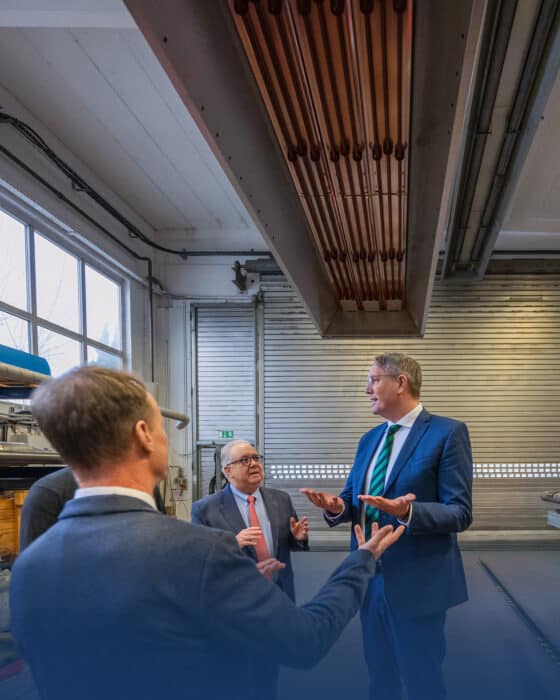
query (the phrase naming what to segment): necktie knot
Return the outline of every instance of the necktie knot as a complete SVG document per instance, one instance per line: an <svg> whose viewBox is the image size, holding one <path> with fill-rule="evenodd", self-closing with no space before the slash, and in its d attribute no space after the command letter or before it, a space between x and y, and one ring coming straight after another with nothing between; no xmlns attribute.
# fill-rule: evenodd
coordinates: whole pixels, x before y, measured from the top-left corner
<svg viewBox="0 0 560 700"><path fill-rule="evenodd" d="M390 426L388 430L388 436L393 436L401 427L401 425L399 424L395 424L391 426Z"/></svg>
<svg viewBox="0 0 560 700"><path fill-rule="evenodd" d="M255 501L256 500L254 496L247 496L247 500L250 505L252 505Z"/></svg>

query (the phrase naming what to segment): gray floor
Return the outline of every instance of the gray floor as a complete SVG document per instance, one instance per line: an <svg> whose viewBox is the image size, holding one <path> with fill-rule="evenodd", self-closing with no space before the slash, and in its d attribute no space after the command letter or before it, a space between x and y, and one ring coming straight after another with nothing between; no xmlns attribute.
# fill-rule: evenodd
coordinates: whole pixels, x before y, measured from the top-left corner
<svg viewBox="0 0 560 700"><path fill-rule="evenodd" d="M481 558L495 571L517 601L546 628L548 638L560 649L560 551L464 551L470 598L469 602L449 611L447 627L448 650L445 668L449 700L502 700L557 699L560 695L560 665L480 565ZM311 673L284 669L281 674L279 688L280 700L293 700L345 696L350 678L352 687L362 688L365 698L367 678L361 647L359 619L355 618L326 658ZM299 603L309 599L344 555L340 553L317 552L295 556L297 594Z"/></svg>
<svg viewBox="0 0 560 700"><path fill-rule="evenodd" d="M470 602L449 611L447 628L448 651L445 668L450 700L528 700L533 697L542 700L557 700L560 693L560 550L485 550L481 551L465 551L464 556L470 595ZM329 698L346 699L350 678L352 688L361 688L365 697L367 678L362 654L359 621L355 618L325 659L312 671L303 672L286 669L282 670L279 682L279 700L310 700ZM343 552L311 552L294 555L298 601L305 602L313 595L344 556ZM0 700L38 700L29 674L25 672L16 677L0 683ZM521 615L480 564L482 560L498 578L527 616Z"/></svg>

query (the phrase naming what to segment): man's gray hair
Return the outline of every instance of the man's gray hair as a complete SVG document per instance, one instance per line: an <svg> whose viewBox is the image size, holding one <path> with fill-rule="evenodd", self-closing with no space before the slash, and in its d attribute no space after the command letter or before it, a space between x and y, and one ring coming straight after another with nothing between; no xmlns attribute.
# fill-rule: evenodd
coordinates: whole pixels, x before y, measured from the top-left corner
<svg viewBox="0 0 560 700"><path fill-rule="evenodd" d="M408 379L411 395L419 399L422 381L422 372L420 364L411 357L401 353L385 353L374 357L374 363L388 374L395 376L401 375L405 375Z"/></svg>
<svg viewBox="0 0 560 700"><path fill-rule="evenodd" d="M246 444L251 445L252 443L250 441L242 439L236 439L227 443L222 447L221 452L221 465L223 469L227 465L232 462L231 455L231 451L234 446L240 444Z"/></svg>

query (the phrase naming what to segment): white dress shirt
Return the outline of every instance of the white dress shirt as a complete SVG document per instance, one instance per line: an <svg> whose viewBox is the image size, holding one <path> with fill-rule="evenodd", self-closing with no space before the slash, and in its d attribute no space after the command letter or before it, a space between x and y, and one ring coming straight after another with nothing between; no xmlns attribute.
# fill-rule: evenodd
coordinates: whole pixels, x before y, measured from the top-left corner
<svg viewBox="0 0 560 700"><path fill-rule="evenodd" d="M387 483L394 465L415 421L423 410L423 406L420 402L415 408L395 423L402 427L393 435L393 444L385 478L385 486ZM384 447L388 430L394 423L387 420L387 427L385 433L378 446L370 462L362 488L362 494L367 494L377 457ZM328 520L333 521L337 520L346 509L346 504L344 510L339 514L332 514L325 510L325 515ZM411 521L413 507L411 503L408 519L406 521L398 520L398 522L404 525L409 525ZM366 507L363 506L361 516L361 527L365 533L365 521Z"/></svg>
<svg viewBox="0 0 560 700"><path fill-rule="evenodd" d="M387 484L392 470L402 448L406 440L415 421L424 408L420 402L415 408L396 422L401 428L393 435L393 443L385 478L385 485ZM387 420L387 429L374 454L370 463L363 486L363 493L367 494L376 461L385 444L388 430L394 423ZM365 506L362 510L361 523L363 529L365 526L365 515L366 509ZM408 520L399 522L405 525L410 524L412 517L412 503Z"/></svg>
<svg viewBox="0 0 560 700"><path fill-rule="evenodd" d="M249 495L254 496L255 500L254 505L268 549L270 556L275 558L276 554L274 548L271 525L260 489L258 489L252 494L246 494L238 490L230 482L230 487L236 503L244 522L247 528L250 527L249 506L247 499Z"/></svg>
<svg viewBox="0 0 560 700"><path fill-rule="evenodd" d="M94 487L78 488L75 493L74 498L79 498L92 496L117 495L126 496L142 500L156 510L157 508L154 498L149 494L140 490L117 486L100 486Z"/></svg>

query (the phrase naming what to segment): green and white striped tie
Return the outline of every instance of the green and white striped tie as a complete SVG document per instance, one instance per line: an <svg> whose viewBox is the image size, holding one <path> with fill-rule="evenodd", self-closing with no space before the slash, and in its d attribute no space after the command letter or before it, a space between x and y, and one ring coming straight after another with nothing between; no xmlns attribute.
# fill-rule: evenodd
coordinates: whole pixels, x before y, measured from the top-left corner
<svg viewBox="0 0 560 700"><path fill-rule="evenodd" d="M372 474L368 491L369 496L380 496L384 490L387 468L389 463L393 445L395 433L400 429L401 425L393 424L387 431L384 444L380 452L377 457ZM371 505L366 505L365 530L365 535L368 540L371 534L372 523L379 519L379 510Z"/></svg>

